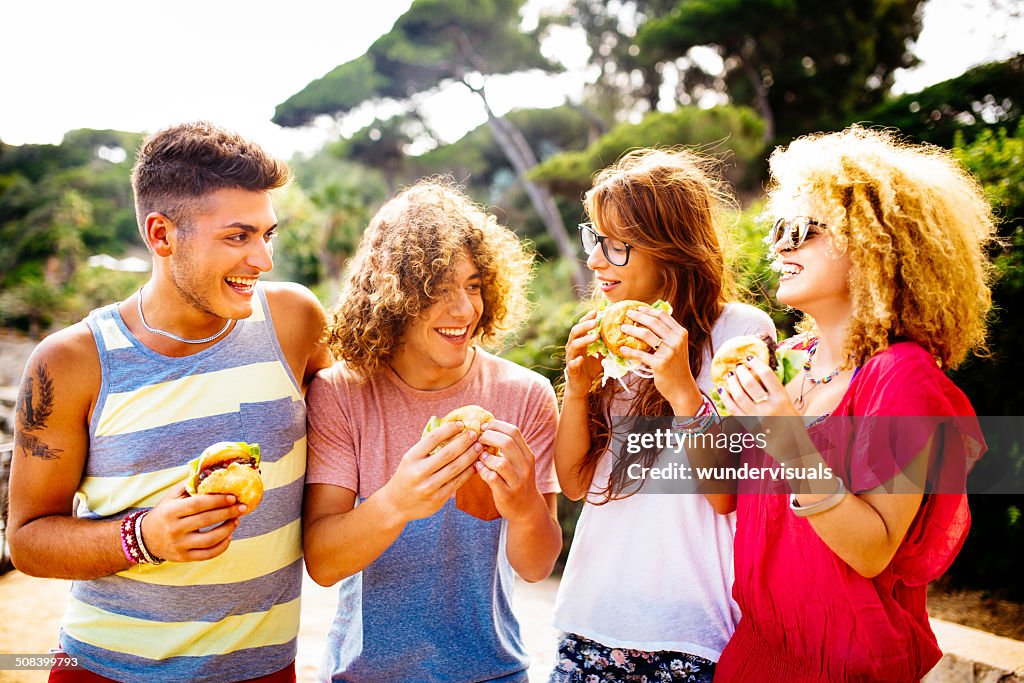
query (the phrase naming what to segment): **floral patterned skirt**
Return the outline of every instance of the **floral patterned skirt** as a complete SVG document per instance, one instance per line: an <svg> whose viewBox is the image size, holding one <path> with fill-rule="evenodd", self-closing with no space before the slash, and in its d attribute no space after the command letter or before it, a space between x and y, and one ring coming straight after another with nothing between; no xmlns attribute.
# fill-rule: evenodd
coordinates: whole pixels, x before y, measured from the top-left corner
<svg viewBox="0 0 1024 683"><path fill-rule="evenodd" d="M672 651L659 651L653 652L609 647L575 634L562 633L559 640L557 664L550 678L550 683L608 683L631 682L644 683L667 682L712 683L716 663L694 655Z"/></svg>

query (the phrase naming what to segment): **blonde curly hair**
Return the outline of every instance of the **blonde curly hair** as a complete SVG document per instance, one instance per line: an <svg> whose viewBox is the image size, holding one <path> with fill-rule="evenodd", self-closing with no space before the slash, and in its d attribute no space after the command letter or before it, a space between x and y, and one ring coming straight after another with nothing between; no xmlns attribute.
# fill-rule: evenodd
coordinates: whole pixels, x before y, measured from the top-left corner
<svg viewBox="0 0 1024 683"><path fill-rule="evenodd" d="M516 329L529 315L527 287L532 275L533 255L518 237L465 195L452 179L445 177L425 178L385 203L371 221L348 267L349 277L332 312L326 336L332 355L367 376L390 363L409 321L421 315L449 292L458 257L467 251L481 276L483 311L472 341L491 346Z"/></svg>
<svg viewBox="0 0 1024 683"><path fill-rule="evenodd" d="M931 145L910 144L888 131L868 129L855 125L841 132L805 136L773 152L769 160L771 180L765 213L779 217L796 196L810 200L820 214L813 217L827 225L833 248L848 255L851 263L850 284L853 308L846 344L854 364L860 365L898 338L913 340L929 351L944 369L957 367L971 350L984 356L987 321L992 302L990 287L993 270L987 251L996 241L993 212L978 181L947 150ZM805 320L800 328L813 331L813 320Z"/></svg>

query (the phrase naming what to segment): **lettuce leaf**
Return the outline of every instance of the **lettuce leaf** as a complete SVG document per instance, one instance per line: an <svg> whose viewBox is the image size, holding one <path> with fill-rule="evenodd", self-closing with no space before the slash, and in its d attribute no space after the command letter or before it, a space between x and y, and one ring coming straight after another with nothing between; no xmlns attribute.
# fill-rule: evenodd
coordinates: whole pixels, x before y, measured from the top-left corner
<svg viewBox="0 0 1024 683"><path fill-rule="evenodd" d="M651 377L645 366L637 361L626 359L610 351L600 334L597 340L588 345L586 351L587 355L600 358L603 370L602 387L610 378L619 381L623 388L628 389L621 379L632 372L644 377ZM653 309L672 314L672 306L667 302L660 299L649 306ZM602 306L598 311L598 329L604 309L608 306Z"/></svg>
<svg viewBox="0 0 1024 683"><path fill-rule="evenodd" d="M783 385L788 384L801 370L806 358L806 351L800 350L788 349L776 351L777 364L774 372ZM711 394L712 400L718 410L720 416L725 417L731 414L726 408L718 392L714 390Z"/></svg>

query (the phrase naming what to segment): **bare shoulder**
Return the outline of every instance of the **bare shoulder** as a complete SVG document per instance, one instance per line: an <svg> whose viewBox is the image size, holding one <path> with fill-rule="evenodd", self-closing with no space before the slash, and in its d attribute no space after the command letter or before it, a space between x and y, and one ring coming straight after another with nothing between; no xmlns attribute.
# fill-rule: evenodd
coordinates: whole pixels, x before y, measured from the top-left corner
<svg viewBox="0 0 1024 683"><path fill-rule="evenodd" d="M292 308L323 309L313 292L303 285L292 282L266 282L261 285L264 289L271 307L281 307L285 309Z"/></svg>
<svg viewBox="0 0 1024 683"><path fill-rule="evenodd" d="M16 440L27 451L46 459L79 450L81 440L86 438L86 426L98 396L101 384L100 358L91 332L86 324L82 322L48 336L34 350L27 363L21 382L17 407Z"/></svg>
<svg viewBox="0 0 1024 683"><path fill-rule="evenodd" d="M322 328L325 321L325 316L323 308L313 292L304 286L296 283L286 282L272 282L264 285L268 303L275 321L287 321L290 326L299 325Z"/></svg>
<svg viewBox="0 0 1024 683"><path fill-rule="evenodd" d="M324 343L326 318L323 308L314 294L307 288L296 283L282 282L271 282L263 285L277 337L292 367L293 372L305 388L316 371L330 365L330 356Z"/></svg>
<svg viewBox="0 0 1024 683"><path fill-rule="evenodd" d="M25 377L44 374L57 384L82 389L90 388L93 394L98 392L101 374L99 354L91 331L84 321L54 333L45 338L37 345L26 364Z"/></svg>

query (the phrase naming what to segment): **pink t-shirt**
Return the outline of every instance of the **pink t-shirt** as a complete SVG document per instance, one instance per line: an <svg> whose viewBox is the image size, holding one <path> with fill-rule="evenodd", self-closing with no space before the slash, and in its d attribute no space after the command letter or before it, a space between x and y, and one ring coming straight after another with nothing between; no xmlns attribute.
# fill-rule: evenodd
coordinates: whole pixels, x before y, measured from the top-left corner
<svg viewBox="0 0 1024 683"><path fill-rule="evenodd" d="M367 681L413 681L524 680L528 659L511 603L515 575L506 555L507 519L483 520L464 512L451 499L434 515L408 523L393 544L366 569L339 582L338 609L324 648L325 660L322 674L332 680ZM333 484L353 491L364 500L387 482L410 447L420 440L424 426L432 416L442 416L465 404L476 404L492 412L496 418L517 426L536 457L536 481L541 494L558 491L553 465L553 444L558 423L554 392L547 380L538 374L478 349L467 375L450 387L436 391L413 390L388 368L365 380L340 363L318 374L308 391L308 484Z"/></svg>
<svg viewBox="0 0 1024 683"><path fill-rule="evenodd" d="M541 494L559 491L553 464L553 446L557 425L557 404L551 385L542 375L478 349L471 368L464 377L450 387L434 391L417 390L409 386L392 369L387 368L368 379L361 378L342 362L320 372L311 384L308 394L308 449L307 484L331 484L355 491L360 499L365 499L384 485L396 470L404 454L421 438L423 429L432 416L440 417L463 405L476 404L491 412L497 419L517 426L536 457L536 482Z"/></svg>

